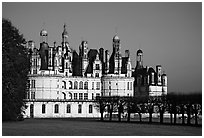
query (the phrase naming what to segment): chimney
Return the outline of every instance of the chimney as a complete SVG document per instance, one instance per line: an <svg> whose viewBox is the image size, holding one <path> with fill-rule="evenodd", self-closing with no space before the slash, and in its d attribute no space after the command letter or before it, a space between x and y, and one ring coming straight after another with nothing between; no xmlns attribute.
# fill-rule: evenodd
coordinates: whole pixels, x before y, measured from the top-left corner
<svg viewBox="0 0 204 138"><path fill-rule="evenodd" d="M109 57L110 59L109 51L107 49L105 52L105 73L108 73L109 71Z"/></svg>
<svg viewBox="0 0 204 138"><path fill-rule="evenodd" d="M104 61L104 50L105 49L101 48L99 50L99 58L103 64Z"/></svg>

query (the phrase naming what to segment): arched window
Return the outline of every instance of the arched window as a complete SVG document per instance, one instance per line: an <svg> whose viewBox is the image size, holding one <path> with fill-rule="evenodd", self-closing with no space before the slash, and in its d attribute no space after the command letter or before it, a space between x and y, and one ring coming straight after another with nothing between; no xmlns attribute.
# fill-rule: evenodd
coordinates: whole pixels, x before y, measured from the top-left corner
<svg viewBox="0 0 204 138"><path fill-rule="evenodd" d="M69 92L69 96L71 100L72 98L72 93Z"/></svg>
<svg viewBox="0 0 204 138"><path fill-rule="evenodd" d="M61 81L63 82L62 88L66 89L66 82L65 81Z"/></svg>
<svg viewBox="0 0 204 138"><path fill-rule="evenodd" d="M45 104L42 104L42 114L46 113L45 112L46 107Z"/></svg>
<svg viewBox="0 0 204 138"><path fill-rule="evenodd" d="M72 89L72 81L69 81L69 89Z"/></svg>
<svg viewBox="0 0 204 138"><path fill-rule="evenodd" d="M78 89L78 82L76 80L74 83L74 89Z"/></svg>
<svg viewBox="0 0 204 138"><path fill-rule="evenodd" d="M59 113L59 105L57 104L55 104L54 113Z"/></svg>
<svg viewBox="0 0 204 138"><path fill-rule="evenodd" d="M129 82L127 82L127 90L129 90Z"/></svg>
<svg viewBox="0 0 204 138"><path fill-rule="evenodd" d="M88 83L87 80L84 84L84 89L88 89Z"/></svg>
<svg viewBox="0 0 204 138"><path fill-rule="evenodd" d="M66 99L66 95L63 91L62 93L64 97L64 99Z"/></svg>
<svg viewBox="0 0 204 138"><path fill-rule="evenodd" d="M79 84L79 89L83 89L83 82L81 80Z"/></svg>

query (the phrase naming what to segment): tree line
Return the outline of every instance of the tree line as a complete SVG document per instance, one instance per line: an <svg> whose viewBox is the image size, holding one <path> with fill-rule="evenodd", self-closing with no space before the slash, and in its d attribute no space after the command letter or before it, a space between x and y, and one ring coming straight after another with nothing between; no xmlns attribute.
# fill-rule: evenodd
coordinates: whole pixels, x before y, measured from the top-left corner
<svg viewBox="0 0 204 138"><path fill-rule="evenodd" d="M17 120L20 116L22 119L22 114L26 106L25 102L22 100L24 99L26 94L28 81L28 77L27 76L30 69L30 58L28 53L28 49L25 47L26 41L20 33L18 29L12 25L11 21L8 20L3 18L2 21L2 119L3 121L12 120Z"/></svg>
<svg viewBox="0 0 204 138"><path fill-rule="evenodd" d="M142 122L142 114L144 113L148 113L149 115L149 123L152 123L152 116L155 111L155 110L157 106L159 116L159 120L161 124L164 123L164 113L168 112L170 115L170 123L172 124L176 124L177 122L177 115L181 113L182 124L185 124L185 120L186 116L185 116L187 113L187 125L191 125L191 123L192 115L195 119L195 125L198 125L198 111L199 113L199 110L201 115L202 95L200 94L173 94L171 93L166 95L157 97L147 96L128 97L124 96L122 97L116 96L98 96L96 99L96 106L100 112L101 116L101 121L104 121L104 113L108 113L109 117L109 121L112 121L114 111L115 112L117 113L118 120L120 123L121 119L121 114L126 113L127 122L130 122L131 118L131 113L137 113L139 116L139 121Z"/></svg>

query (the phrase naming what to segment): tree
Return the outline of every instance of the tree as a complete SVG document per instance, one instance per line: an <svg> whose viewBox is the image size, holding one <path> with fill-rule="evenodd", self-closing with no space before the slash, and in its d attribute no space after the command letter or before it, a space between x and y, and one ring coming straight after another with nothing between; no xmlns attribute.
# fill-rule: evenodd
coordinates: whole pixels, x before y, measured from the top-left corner
<svg viewBox="0 0 204 138"><path fill-rule="evenodd" d="M116 111L117 111L117 107L119 98L118 96L109 96L111 97L107 97L108 109L109 115L110 113L109 120L110 121L112 121L112 113Z"/></svg>
<svg viewBox="0 0 204 138"><path fill-rule="evenodd" d="M8 120L16 120L19 115L22 115L23 110L26 106L23 100L25 97L27 88L28 78L27 76L30 68L30 62L28 54L28 50L24 47L26 40L22 37L24 36L19 33L19 30L14 27L10 21L6 19L2 19L2 119L3 121Z"/></svg>
<svg viewBox="0 0 204 138"><path fill-rule="evenodd" d="M147 110L149 114L149 123L152 123L152 116L154 109L154 98L153 97L149 97L149 100L146 106L147 108Z"/></svg>
<svg viewBox="0 0 204 138"><path fill-rule="evenodd" d="M167 96L162 95L164 96L158 97L156 97L155 100L155 105L157 105L159 110L160 116L160 123L163 124L163 116L167 106L166 97Z"/></svg>
<svg viewBox="0 0 204 138"><path fill-rule="evenodd" d="M103 114L105 111L106 105L107 107L107 102L106 98L102 97L98 97L100 96L96 97L96 104L97 110L98 108L101 114L101 121L105 120L103 118Z"/></svg>

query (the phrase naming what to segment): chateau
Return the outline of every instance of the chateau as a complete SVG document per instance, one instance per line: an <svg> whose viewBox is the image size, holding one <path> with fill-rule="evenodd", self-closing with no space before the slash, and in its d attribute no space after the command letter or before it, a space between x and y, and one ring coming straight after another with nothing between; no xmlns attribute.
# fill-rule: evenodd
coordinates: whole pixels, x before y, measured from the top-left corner
<svg viewBox="0 0 204 138"><path fill-rule="evenodd" d="M44 29L40 31L40 47L38 50L33 41L28 41L28 46L30 53L32 63L29 75L28 74L30 85L25 100L28 107L25 111L25 117L32 118L76 117L100 117L99 111L95 106L95 98L98 96L137 96L141 95L158 96L167 94L167 78L166 74L162 74L162 69L161 65L156 65L156 71L151 67L143 67L143 52L140 50L137 51L137 62L136 69L132 68L129 50L125 50L125 56L123 57L121 53L121 46L119 37L115 35L112 40L112 45L113 49L110 55L110 51L100 48L99 50L95 49L88 49L88 41L82 41L79 47L79 54L70 46L68 39L69 37L66 26L64 25L61 45L56 45L56 43L49 45L47 41L48 37L48 33Z"/></svg>

